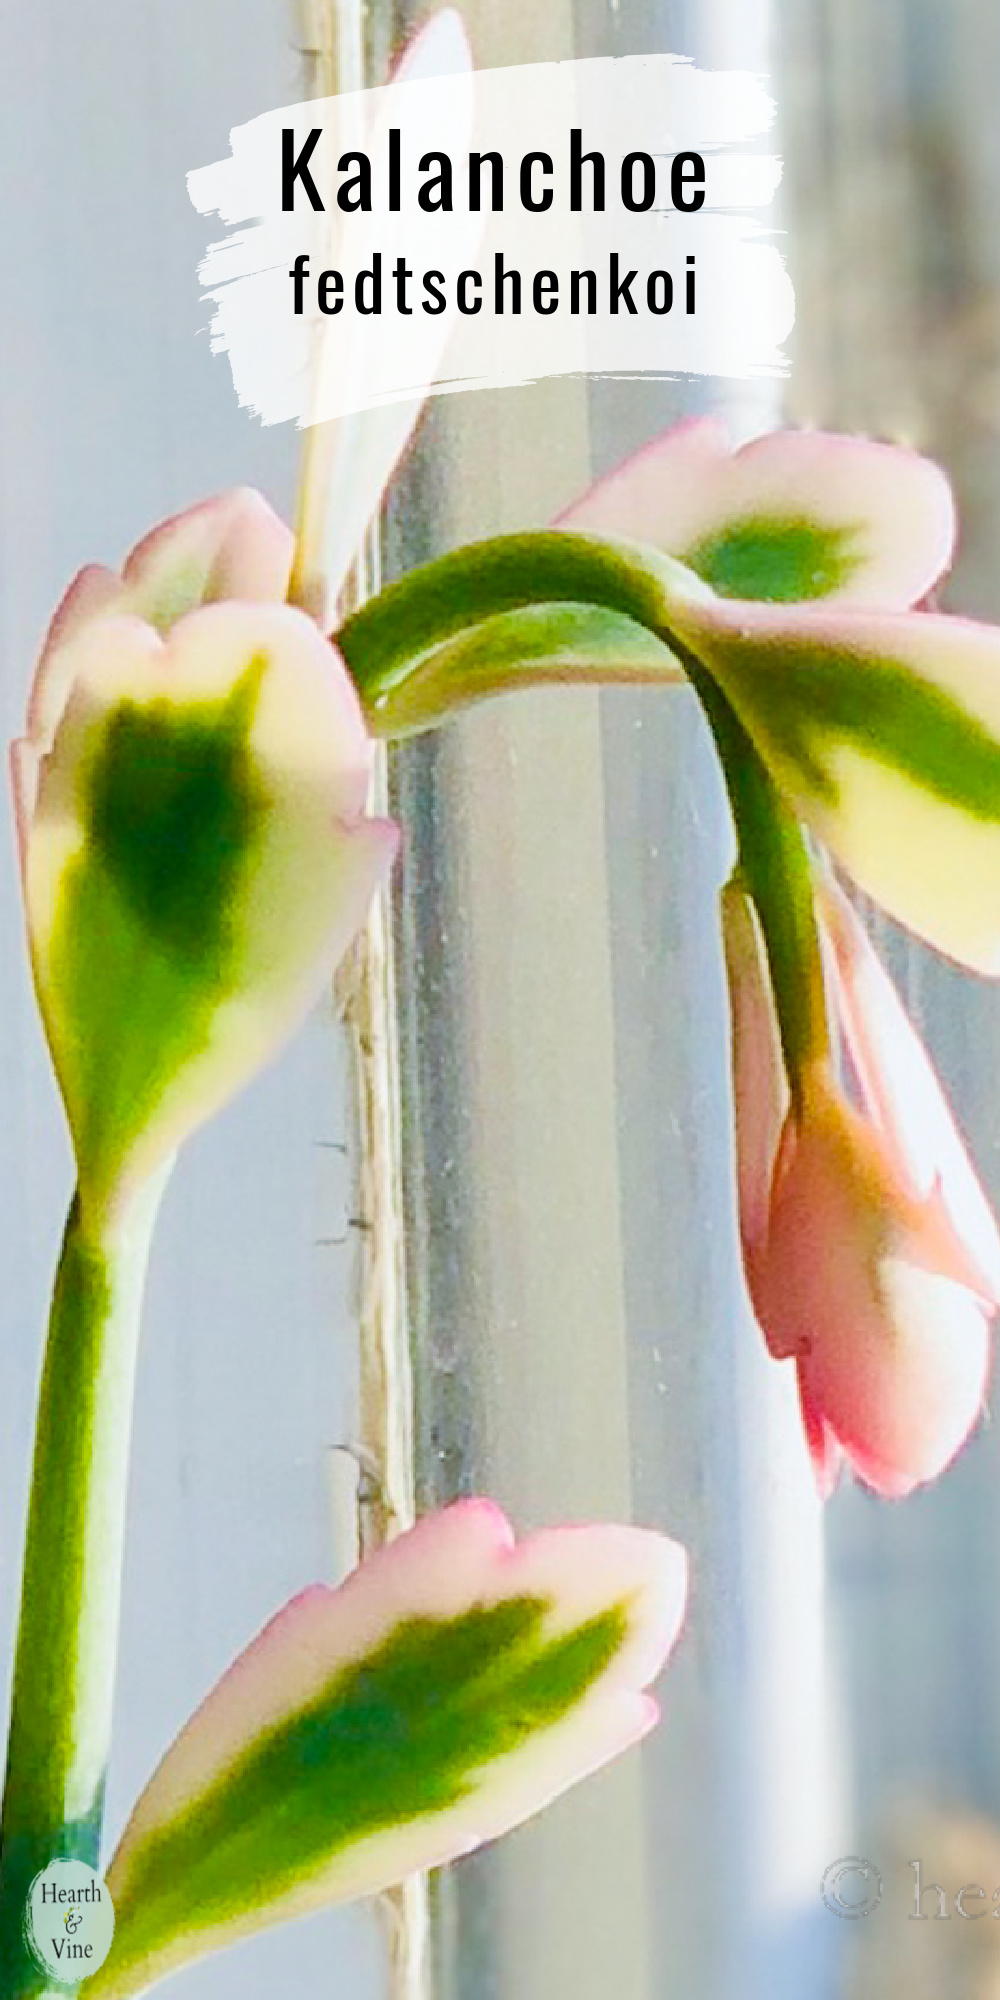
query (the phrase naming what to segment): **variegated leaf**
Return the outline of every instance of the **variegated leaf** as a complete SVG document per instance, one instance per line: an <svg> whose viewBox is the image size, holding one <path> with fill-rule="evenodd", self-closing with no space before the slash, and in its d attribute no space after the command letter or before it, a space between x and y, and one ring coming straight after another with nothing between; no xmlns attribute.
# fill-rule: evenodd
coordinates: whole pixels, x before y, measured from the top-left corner
<svg viewBox="0 0 1000 2000"><path fill-rule="evenodd" d="M369 1560L338 1590L315 1587L293 1601L243 1653L181 1733L139 1801L107 1875L117 1914L112 1956L87 1990L98 2000L124 2000L188 1959L317 1905L379 1891L415 1869L435 1866L510 1828L645 1734L658 1714L645 1690L675 1641L684 1609L684 1552L661 1536L624 1527L583 1527L540 1533L516 1548L505 1517L491 1503L475 1499L446 1508Z"/></svg>
<svg viewBox="0 0 1000 2000"><path fill-rule="evenodd" d="M216 603L186 614L162 637L147 621L113 612L85 619L57 649L61 705L55 713L51 679L36 708L37 731L14 749L14 767L26 907L37 992L70 1122L85 1210L98 1220L257 1068L300 1019L350 940L395 847L395 829L362 816L372 754L350 678L310 619L278 604Z"/></svg>

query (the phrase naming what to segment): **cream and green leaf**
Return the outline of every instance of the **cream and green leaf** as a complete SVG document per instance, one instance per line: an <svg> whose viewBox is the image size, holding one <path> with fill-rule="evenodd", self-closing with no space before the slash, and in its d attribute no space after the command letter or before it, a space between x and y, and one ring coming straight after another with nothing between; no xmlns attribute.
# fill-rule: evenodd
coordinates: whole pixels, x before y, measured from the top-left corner
<svg viewBox="0 0 1000 2000"><path fill-rule="evenodd" d="M657 1712L642 1690L659 1669L678 1632L684 1601L684 1559L675 1545L644 1531L599 1527L549 1532L515 1548L504 1517L488 1502L472 1500L445 1510L369 1561L337 1592L316 1588L295 1599L243 1654L179 1737L141 1798L107 1875L117 1914L112 1955L86 1992L110 2000L142 1990L179 1963L303 1910L382 1889L417 1867L435 1865L510 1827L646 1732Z"/></svg>
<svg viewBox="0 0 1000 2000"><path fill-rule="evenodd" d="M269 803L246 743L264 659L257 657L230 696L218 702L177 706L165 699L142 705L126 698L88 731L94 747L81 755L77 796L83 843L65 867L47 951L48 1017L84 1184L100 1197L109 1188L177 1073L208 1047L214 1014L239 987L245 953L240 895L264 832Z"/></svg>
<svg viewBox="0 0 1000 2000"><path fill-rule="evenodd" d="M294 1026L353 935L394 847L393 830L362 816L371 751L348 679L308 618L286 606L217 604L187 615L163 639L147 624L114 613L91 622L61 649L73 675L49 745L23 746L34 786L21 811L26 902L37 990L73 1136L84 1206L92 1220L106 1215L258 1066Z"/></svg>
<svg viewBox="0 0 1000 2000"><path fill-rule="evenodd" d="M374 697L370 721L374 733L380 733L389 719L394 739L433 726L445 712L451 714L487 696L522 687L555 684L681 680L682 673L669 647L648 627L610 608L572 602L531 604L491 615L428 647Z"/></svg>
<svg viewBox="0 0 1000 2000"><path fill-rule="evenodd" d="M1000 975L1000 630L945 615L852 613L702 604L677 597L669 613L672 629L724 691L788 801L852 876L883 908L939 950L985 975Z"/></svg>
<svg viewBox="0 0 1000 2000"><path fill-rule="evenodd" d="M778 602L824 600L902 610L925 598L949 563L954 537L954 507L946 478L936 465L915 453L867 439L807 430L776 431L732 450L723 424L713 417L676 425L598 481L560 517L560 528L656 546L693 569L722 597Z"/></svg>

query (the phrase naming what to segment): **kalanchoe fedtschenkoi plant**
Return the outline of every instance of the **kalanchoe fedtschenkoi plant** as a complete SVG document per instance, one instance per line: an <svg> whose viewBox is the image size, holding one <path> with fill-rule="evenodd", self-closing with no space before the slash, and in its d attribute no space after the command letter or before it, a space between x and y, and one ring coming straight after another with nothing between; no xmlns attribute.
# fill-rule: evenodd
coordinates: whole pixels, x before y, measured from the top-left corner
<svg viewBox="0 0 1000 2000"><path fill-rule="evenodd" d="M238 1657L172 1745L135 1807L106 1875L117 1915L113 1952L87 1990L103 2000L124 2000L190 1959L299 1913L384 1889L415 1869L436 1866L504 1832L644 1736L658 1717L656 1704L646 1692L676 1640L684 1612L686 1564L682 1550L661 1536L631 1528L592 1526L541 1532L517 1547L505 1517L487 1500L470 1500L448 1507L370 1558L336 1591L318 1585L295 1598Z"/></svg>
<svg viewBox="0 0 1000 2000"><path fill-rule="evenodd" d="M777 1040L765 1063L772 1109L765 1115L748 1060L739 1059L736 1113L743 1210L743 1238L752 1292L773 1353L798 1355L805 1419L824 1488L839 1450L880 1491L900 1493L939 1471L960 1446L982 1406L997 1285L996 1229L917 1039L897 1004L893 1061L885 976L846 941L852 921L824 889L825 925L799 819L891 914L974 970L1000 972L1000 632L922 608L950 560L955 524L949 488L940 470L914 453L869 441L807 432L775 433L732 452L714 419L679 425L625 463L561 516L555 533L475 544L394 586L337 633L377 732L405 734L482 695L540 680L691 680L714 732L730 796L742 868L724 901L741 1044L762 1063L771 1038L748 1029L752 993L773 1008ZM865 1109L852 1108L834 1081L832 1042L850 1040ZM853 1273L852 1312L839 1340L816 1331L833 1323L828 1289ZM821 934L841 940L830 971L842 998L831 1024ZM923 1135L897 1105L919 1070ZM936 1197L926 1180L929 1133L949 1167ZM812 1268L797 1252L806 1239L824 1252Z"/></svg>
<svg viewBox="0 0 1000 2000"><path fill-rule="evenodd" d="M944 1468L983 1406L990 1319L1000 1300L1000 1239L929 1064L853 913L809 845L816 838L897 917L971 967L1000 973L1000 638L988 628L918 610L949 561L954 528L950 492L937 467L895 447L813 433L778 433L732 452L714 420L680 425L591 489L550 531L475 544L409 575L323 637L326 606L339 604L350 555L413 426L417 401L309 434L295 538L258 495L241 489L191 509L147 535L120 571L85 569L53 619L13 767L26 911L36 985L80 1173L56 1288L40 1408L0 1851L0 1986L13 1997L42 1991L19 1928L27 1883L57 1853L97 1860L113 1669L130 1393L146 1247L160 1192L180 1143L266 1061L320 991L391 863L396 829L365 814L373 735L404 736L487 694L544 680L691 681L713 731L731 800L740 861L722 900L731 1005L741 1235L751 1298L771 1353L796 1365L809 1444L825 1491L844 1461L881 1493L899 1495ZM621 1527L551 1531L518 1548L492 1503L475 1500L433 1516L334 1590L304 1591L251 1643L180 1734L137 1804L108 1872L119 1919L113 1953L88 1991L122 2000L199 1954L303 1909L384 1888L506 1830L645 1733L656 1713L645 1690L673 1646L683 1613L684 1556L664 1538ZM461 22L447 9L412 43L399 77L471 68Z"/></svg>

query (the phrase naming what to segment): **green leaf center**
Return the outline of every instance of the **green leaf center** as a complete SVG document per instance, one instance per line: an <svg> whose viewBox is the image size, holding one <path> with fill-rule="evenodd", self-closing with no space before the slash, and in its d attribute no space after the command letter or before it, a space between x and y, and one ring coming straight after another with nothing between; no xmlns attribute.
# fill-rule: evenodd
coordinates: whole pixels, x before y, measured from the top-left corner
<svg viewBox="0 0 1000 2000"><path fill-rule="evenodd" d="M822 524L804 517L753 515L729 523L694 546L681 560L722 598L770 602L794 602L825 598L840 589L862 562L859 527Z"/></svg>
<svg viewBox="0 0 1000 2000"><path fill-rule="evenodd" d="M265 806L246 745L266 659L256 656L227 700L181 712L167 699L144 705L123 701L102 729L99 748L87 776L87 845L136 917L170 953L193 964L208 957L218 962L231 956L232 913L239 875Z"/></svg>
<svg viewBox="0 0 1000 2000"><path fill-rule="evenodd" d="M100 1203L113 1187L124 1160L182 1068L208 1046L214 1012L239 986L244 948L241 903L245 875L262 838L269 803L247 743L267 658L255 655L226 699L180 706L167 697L144 705L127 699L97 724L77 782L85 843L64 874L53 931L46 1003L52 1045L68 1109L84 1193Z"/></svg>

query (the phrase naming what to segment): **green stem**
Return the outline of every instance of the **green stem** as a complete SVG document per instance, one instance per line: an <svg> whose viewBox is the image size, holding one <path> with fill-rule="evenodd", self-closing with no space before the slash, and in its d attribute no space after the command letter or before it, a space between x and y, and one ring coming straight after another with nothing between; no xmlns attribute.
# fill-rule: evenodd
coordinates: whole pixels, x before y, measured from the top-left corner
<svg viewBox="0 0 1000 2000"><path fill-rule="evenodd" d="M141 1300L151 1231L164 1176L142 1194L114 1239L99 1241L83 1220L79 1197L70 1209L55 1285L38 1411L0 1838L0 1992L5 2000L44 1994L49 1987L23 1942L22 1923L26 1895L34 1877L52 1858L71 1857L98 1864L114 1682L132 1398Z"/></svg>
<svg viewBox="0 0 1000 2000"><path fill-rule="evenodd" d="M739 842L741 868L761 923L791 1091L797 1100L807 1064L829 1053L821 954L815 916L811 866L801 827L785 804L750 737L711 674L671 629L671 602L700 587L689 571L655 549L559 531L507 536L468 546L416 570L389 586L345 622L334 638L356 681L373 731L390 737L414 727L406 686L457 634L535 605L594 606L649 632L668 650L663 656L633 657L634 678L663 682L671 656L691 680L712 729L725 776ZM461 695L495 692L500 681L489 646L467 649L462 665L472 662ZM438 691L442 703L435 719L432 692L422 720L440 719L458 701L460 675L452 666ZM525 680L531 680L533 661L525 657ZM585 676L601 679L599 665Z"/></svg>
<svg viewBox="0 0 1000 2000"><path fill-rule="evenodd" d="M820 940L816 921L812 866L801 826L784 801L742 723L702 664L683 646L672 646L692 683L712 732L726 783L738 841L738 866L757 912L765 945L786 1070L793 1101L798 1103L807 1066L829 1054L829 1036Z"/></svg>

